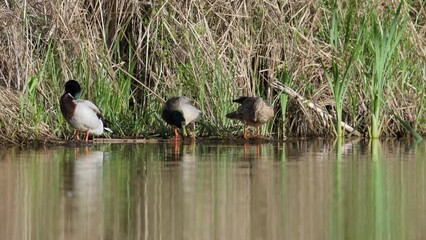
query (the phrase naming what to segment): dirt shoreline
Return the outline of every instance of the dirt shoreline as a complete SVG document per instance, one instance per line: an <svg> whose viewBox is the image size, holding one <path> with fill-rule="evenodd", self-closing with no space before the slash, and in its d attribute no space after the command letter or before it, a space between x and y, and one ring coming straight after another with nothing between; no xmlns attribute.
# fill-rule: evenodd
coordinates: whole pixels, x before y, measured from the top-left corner
<svg viewBox="0 0 426 240"><path fill-rule="evenodd" d="M48 139L50 140L34 140L18 143L2 143L0 148L11 147L15 146L28 147L44 147L55 146L76 147L89 146L101 144L134 144L157 143L172 143L176 142L173 138L94 138L88 142L72 140ZM247 139L240 137L200 137L195 139L187 138L179 139L177 142L183 144L199 143L208 144L239 144L248 143L255 144L262 143L283 142L288 141L288 139L276 138L258 137L254 137ZM296 138L299 139L308 139L306 138Z"/></svg>

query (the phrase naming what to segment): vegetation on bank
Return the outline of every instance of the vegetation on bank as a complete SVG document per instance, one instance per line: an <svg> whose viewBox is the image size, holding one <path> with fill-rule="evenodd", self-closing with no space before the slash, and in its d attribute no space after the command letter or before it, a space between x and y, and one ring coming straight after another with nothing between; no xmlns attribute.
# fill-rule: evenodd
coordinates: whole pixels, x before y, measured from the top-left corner
<svg viewBox="0 0 426 240"><path fill-rule="evenodd" d="M160 118L160 109L165 99L175 95L185 95L193 99L203 111L203 117L197 126L198 136L227 136L231 134L241 134L242 126L225 118L226 113L237 108L231 100L241 95L261 96L273 104L276 112L274 120L263 127L263 133L277 136L343 136L335 119L340 119L367 137L391 136L395 137L426 133L426 10L422 0L404 1L366 1L354 0L332 1L186 1L170 0L166 1L78 0L64 3L56 1L13 0L0 4L0 132L0 141L16 143L44 139L70 138L74 132L65 123L59 109L58 100L63 92L63 85L69 79L76 79L83 85L82 97L93 101L113 124L114 137L161 137L172 133ZM287 95L274 87L274 83L289 87L333 117L333 121L309 108L305 102Z"/></svg>

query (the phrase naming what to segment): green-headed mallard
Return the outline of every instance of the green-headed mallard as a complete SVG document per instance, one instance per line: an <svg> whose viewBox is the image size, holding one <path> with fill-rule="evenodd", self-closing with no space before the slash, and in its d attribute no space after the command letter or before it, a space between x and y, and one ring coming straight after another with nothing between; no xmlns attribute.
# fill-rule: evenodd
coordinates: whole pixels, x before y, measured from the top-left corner
<svg viewBox="0 0 426 240"><path fill-rule="evenodd" d="M259 127L270 119L274 116L274 111L272 107L268 104L260 97L249 97L243 96L239 98L232 101L241 104L237 110L229 113L225 116L231 119L243 121L244 125L244 138L248 138L246 130L247 125L253 126L257 129L257 134L259 134Z"/></svg>
<svg viewBox="0 0 426 240"><path fill-rule="evenodd" d="M85 138L86 143L88 140L89 133L93 134L98 135L102 134L105 130L112 132L109 128L104 127L104 119L101 114L100 110L91 102L87 100L79 99L78 98L81 92L81 88L78 82L74 80L68 80L65 85L65 93L61 96L60 101L60 108L63 115L65 119L76 131L76 139L79 140L79 131L86 133Z"/></svg>
<svg viewBox="0 0 426 240"><path fill-rule="evenodd" d="M176 97L173 97L167 100L164 104L162 110L162 118L165 122L174 127L175 139L178 139L179 137L177 130L177 128L182 128L184 135L186 134L185 126L189 124L197 121L200 117L201 112L198 108L194 106L193 102L188 98L184 96L180 96Z"/></svg>

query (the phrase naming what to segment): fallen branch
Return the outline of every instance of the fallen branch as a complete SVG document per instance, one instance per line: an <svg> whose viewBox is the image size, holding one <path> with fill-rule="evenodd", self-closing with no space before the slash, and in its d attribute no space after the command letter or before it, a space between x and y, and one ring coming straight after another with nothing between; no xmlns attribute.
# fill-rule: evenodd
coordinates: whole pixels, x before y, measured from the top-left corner
<svg viewBox="0 0 426 240"><path fill-rule="evenodd" d="M297 99L300 103L306 105L310 108L317 112L324 118L328 120L335 120L335 118L331 115L323 110L321 108L311 101L306 99L292 89L283 85L277 81L275 81L270 85L274 88L280 91L284 92L290 96ZM357 136L361 136L361 134L356 130L354 128L343 122L342 123L342 127L348 132L352 134Z"/></svg>

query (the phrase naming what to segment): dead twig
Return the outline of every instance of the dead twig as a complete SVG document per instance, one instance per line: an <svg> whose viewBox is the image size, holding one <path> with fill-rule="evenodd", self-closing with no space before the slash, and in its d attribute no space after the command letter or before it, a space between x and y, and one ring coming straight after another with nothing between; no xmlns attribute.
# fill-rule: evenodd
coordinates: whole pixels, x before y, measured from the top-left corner
<svg viewBox="0 0 426 240"><path fill-rule="evenodd" d="M319 107L313 102L303 97L291 88L283 86L279 83L279 82L275 81L270 85L274 88L280 91L284 92L290 96L297 99L300 103L307 105L310 108L317 112L324 118L330 120L335 120L335 118L331 115L323 110ZM348 132L352 134L357 136L361 136L361 134L356 130L354 128L343 122L342 123L342 127Z"/></svg>

